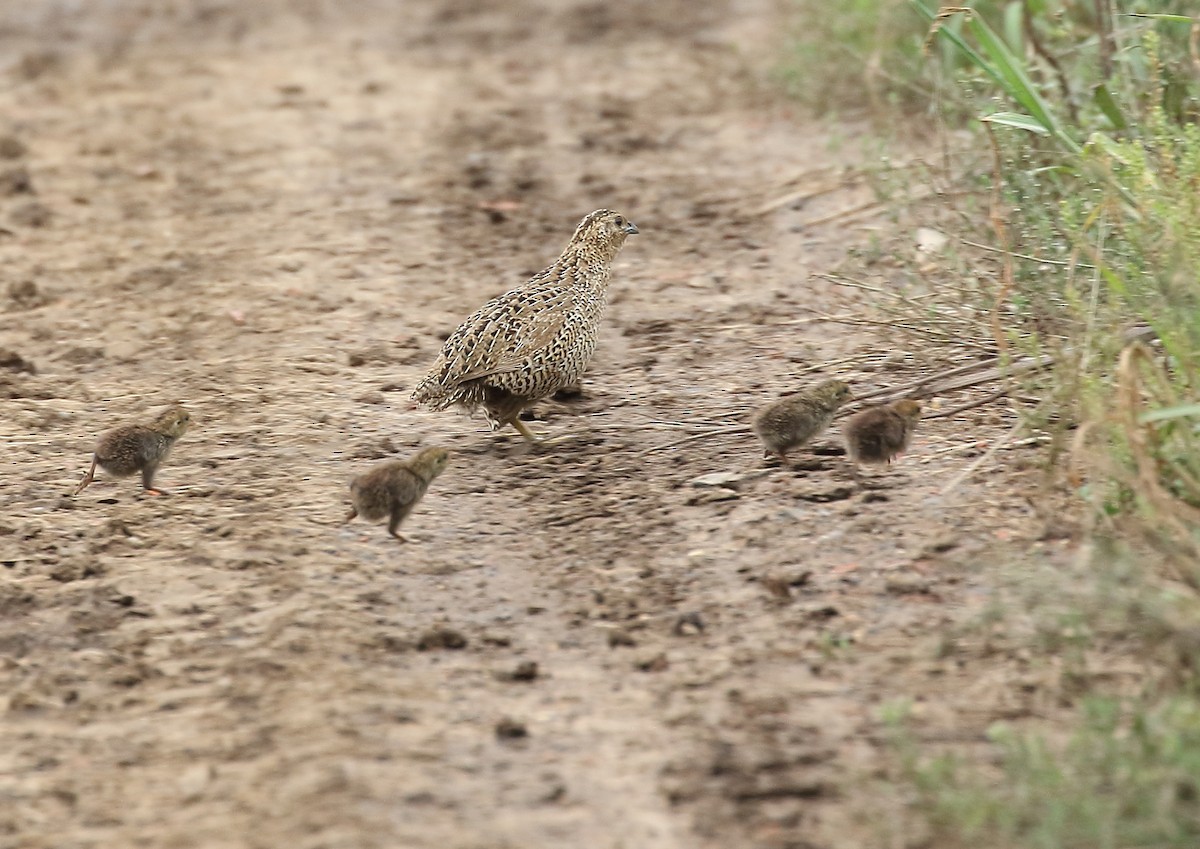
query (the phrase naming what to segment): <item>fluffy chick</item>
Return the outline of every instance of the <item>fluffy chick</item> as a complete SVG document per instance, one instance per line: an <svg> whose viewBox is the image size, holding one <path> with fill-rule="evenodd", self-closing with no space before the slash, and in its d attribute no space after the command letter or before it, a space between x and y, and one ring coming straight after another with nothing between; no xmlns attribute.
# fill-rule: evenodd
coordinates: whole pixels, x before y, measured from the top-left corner
<svg viewBox="0 0 1200 849"><path fill-rule="evenodd" d="M921 413L921 405L916 401L904 399L889 404L866 409L850 417L842 427L848 455L855 464L889 464L906 450L910 444Z"/></svg>
<svg viewBox="0 0 1200 849"><path fill-rule="evenodd" d="M638 228L622 214L602 208L584 217L558 260L520 286L486 303L449 336L432 368L413 390L412 400L435 411L457 404L472 412L481 406L493 430L512 424L530 443L539 441L518 417L525 407L579 381L593 354L606 305L611 266L628 235L639 233Z"/></svg>
<svg viewBox="0 0 1200 849"><path fill-rule="evenodd" d="M187 430L192 417L182 406L172 405L161 413L149 424L128 424L119 426L102 434L96 445L91 466L74 491L76 496L93 481L97 465L115 477L125 477L141 472L143 489L149 494L160 495L165 491L153 487L153 478L159 466L165 459L175 443Z"/></svg>
<svg viewBox="0 0 1200 849"><path fill-rule="evenodd" d="M786 396L762 408L754 417L752 427L764 445L764 458L775 454L786 463L788 451L804 445L820 434L828 427L837 411L851 396L849 386L842 381L831 380L820 383L812 389Z"/></svg>
<svg viewBox="0 0 1200 849"><path fill-rule="evenodd" d="M446 467L450 453L442 447L430 447L423 450L407 461L388 461L361 475L352 482L350 487L353 506L345 521L349 522L360 515L371 521L389 519L388 532L402 543L408 541L396 530L425 494L429 485Z"/></svg>

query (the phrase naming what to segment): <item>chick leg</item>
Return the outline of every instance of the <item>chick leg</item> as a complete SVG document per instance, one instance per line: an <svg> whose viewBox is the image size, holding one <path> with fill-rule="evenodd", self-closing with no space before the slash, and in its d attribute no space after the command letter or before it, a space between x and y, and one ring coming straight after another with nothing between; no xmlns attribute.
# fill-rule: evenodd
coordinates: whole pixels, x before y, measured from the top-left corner
<svg viewBox="0 0 1200 849"><path fill-rule="evenodd" d="M387 532L401 543L407 543L408 541L405 537L398 533L398 527L407 514L407 511L399 507L392 509Z"/></svg>
<svg viewBox="0 0 1200 849"><path fill-rule="evenodd" d="M347 524L358 516L358 512L356 508L351 508L349 513L344 520L342 524Z"/></svg>
<svg viewBox="0 0 1200 849"><path fill-rule="evenodd" d="M147 464L142 471L142 482L144 491L150 495L165 495L166 491L153 487L153 478L157 468L157 464Z"/></svg>
<svg viewBox="0 0 1200 849"><path fill-rule="evenodd" d="M94 479L94 473L97 463L96 455L93 455L91 466L72 494L77 495L83 491Z"/></svg>

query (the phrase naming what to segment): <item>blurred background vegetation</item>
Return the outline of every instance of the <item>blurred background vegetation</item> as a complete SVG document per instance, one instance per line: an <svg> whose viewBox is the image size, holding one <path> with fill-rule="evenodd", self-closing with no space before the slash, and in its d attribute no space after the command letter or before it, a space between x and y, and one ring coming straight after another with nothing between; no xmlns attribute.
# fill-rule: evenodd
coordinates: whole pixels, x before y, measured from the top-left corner
<svg viewBox="0 0 1200 849"><path fill-rule="evenodd" d="M917 214L957 239L937 267L897 268L900 281L920 278L930 297L890 300L879 309L911 311L904 319L949 327L1007 359L1030 355L1052 358L1053 368L1021 379L1022 396L1037 401L1015 407L1028 430L1047 435L1047 484L1072 495L1087 528L1077 573L1042 575L1035 595L1020 590L1036 567L1023 564L1006 600L1040 623L1026 636L1031 651L1082 659L1099 646L1118 646L1146 666L1138 687L1117 692L1094 661L1073 663L1062 677L1063 696L1078 708L1074 729L994 728L986 756L937 753L919 746L902 704L890 713L905 776L938 847L1200 847L1200 516L1200 10L1194 0L994 0L953 7L928 0L855 0L837 5L797 0L795 35L778 74L789 92L819 113L870 117L881 134L938 128L923 146L944 152L933 178L943 190ZM904 177L880 175L879 183L893 186Z"/></svg>

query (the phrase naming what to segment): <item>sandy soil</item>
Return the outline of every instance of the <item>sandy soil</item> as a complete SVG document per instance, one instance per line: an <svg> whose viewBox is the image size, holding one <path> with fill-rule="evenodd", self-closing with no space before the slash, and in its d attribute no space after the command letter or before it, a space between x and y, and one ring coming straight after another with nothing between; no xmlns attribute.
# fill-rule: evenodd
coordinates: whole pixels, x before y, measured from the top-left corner
<svg viewBox="0 0 1200 849"><path fill-rule="evenodd" d="M805 225L871 199L859 185L757 213L798 175L857 162L854 127L815 128L764 82L783 20L774 2L471 0L352 4L43 2L0 12L0 133L15 138L0 165L0 350L0 430L9 455L0 493L0 847L444 847L814 847L921 846L890 778L880 708L908 697L926 735L974 740L991 719L1035 711L1039 690L1008 657L946 658L938 638L987 603L986 564L1002 539L1018 545L1048 535L1024 499L1034 474L1014 451L942 498L938 491L1009 425L995 408L928 422L906 462L860 487L830 449L790 469L764 463L752 435L716 425L744 425L756 406L821 374L845 374L860 392L914 379L931 363L813 318L848 304L816 277L872 235L861 226ZM582 396L541 405L535 429L579 438L541 452L462 414L412 411L407 394L459 319L555 257L581 215L602 205L623 211L641 227L618 260L608 318ZM159 476L165 498L106 477L71 499L98 431L181 399L196 420ZM406 526L407 547L369 524L342 525L349 478L376 462L436 442L453 449L453 462Z"/></svg>

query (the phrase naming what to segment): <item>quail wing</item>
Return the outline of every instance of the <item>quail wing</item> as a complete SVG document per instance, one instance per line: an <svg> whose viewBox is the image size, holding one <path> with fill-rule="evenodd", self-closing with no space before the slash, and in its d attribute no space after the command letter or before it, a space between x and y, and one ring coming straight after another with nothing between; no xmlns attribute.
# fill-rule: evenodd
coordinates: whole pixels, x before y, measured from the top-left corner
<svg viewBox="0 0 1200 849"><path fill-rule="evenodd" d="M526 364L536 352L549 345L562 329L575 301L574 293L563 289L536 291L518 288L487 303L463 323L447 341L443 349L443 356L450 353L439 381L446 392L465 382L517 370Z"/></svg>

